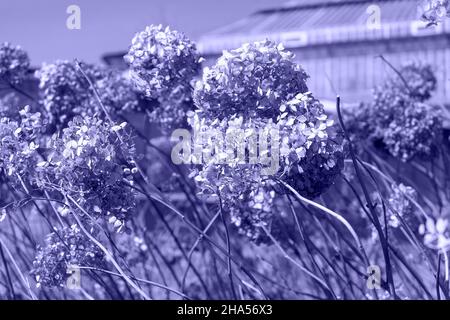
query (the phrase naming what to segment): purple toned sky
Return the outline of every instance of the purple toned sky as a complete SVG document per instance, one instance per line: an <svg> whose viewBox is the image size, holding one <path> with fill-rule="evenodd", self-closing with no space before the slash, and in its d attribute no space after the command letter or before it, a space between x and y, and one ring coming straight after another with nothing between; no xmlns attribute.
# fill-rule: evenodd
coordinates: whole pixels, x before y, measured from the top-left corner
<svg viewBox="0 0 450 320"><path fill-rule="evenodd" d="M29 52L33 65L39 65L43 62L50 62L56 59L71 59L76 57L89 62L98 62L103 53L126 50L134 34L142 29L147 25L157 23L169 24L175 29L183 31L194 40L204 32L222 26L246 16L258 9L282 5L286 0L227 0L223 1L213 0L123 0L116 1L97 0L0 0L0 42L8 41L20 45ZM81 10L81 30L70 30L66 28L67 8L71 3L79 6Z"/></svg>

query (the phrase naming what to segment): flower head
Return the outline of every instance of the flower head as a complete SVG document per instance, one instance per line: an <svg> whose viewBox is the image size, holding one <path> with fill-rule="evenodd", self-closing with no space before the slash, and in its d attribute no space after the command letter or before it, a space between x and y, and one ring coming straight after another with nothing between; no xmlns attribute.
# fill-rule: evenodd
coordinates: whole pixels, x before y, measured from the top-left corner
<svg viewBox="0 0 450 320"><path fill-rule="evenodd" d="M27 75L30 70L30 61L28 56L26 52L18 46L14 46L9 43L5 42L5 43L0 44L0 79L14 85L19 83L25 79Z"/></svg>
<svg viewBox="0 0 450 320"><path fill-rule="evenodd" d="M431 24L436 24L450 15L450 1L446 0L422 0L420 7L422 15L422 19L429 22Z"/></svg>
<svg viewBox="0 0 450 320"><path fill-rule="evenodd" d="M191 81L199 73L201 65L201 59L196 50L195 44L188 39L184 34L166 27L150 25L141 32L137 33L134 38L127 54L124 58L130 67L130 74L137 89L148 98L157 100L159 104L151 112L151 120L160 123L165 128L171 123L176 127L178 123L184 121L185 113L192 109L191 96Z"/></svg>
<svg viewBox="0 0 450 320"><path fill-rule="evenodd" d="M122 230L126 221L132 215L135 203L134 194L130 186L134 169L134 147L129 136L124 129L126 123L115 125L95 117L81 117L77 116L68 124L68 128L64 129L61 137L54 136L52 143L53 151L45 161L38 164L41 174L40 182L44 188L58 191L64 195L69 195L74 199L89 213L103 218L114 226L117 230Z"/></svg>
<svg viewBox="0 0 450 320"><path fill-rule="evenodd" d="M278 109L281 103L289 100L299 93L307 92L306 80L308 76L300 66L293 61L294 54L285 50L282 45L267 40L250 44L245 44L236 50L225 51L212 68L204 70L202 82L197 82L194 93L194 100L197 107L202 110L208 117L221 119L234 114L239 114L245 117L257 117L272 118L278 114Z"/></svg>
<svg viewBox="0 0 450 320"><path fill-rule="evenodd" d="M80 229L76 224L69 227L65 227L60 231L56 231L48 235L46 239L46 246L39 247L33 265L33 269L31 272L35 277L38 286L53 287L63 287L70 276L70 271L71 267L102 267L105 263L104 258L104 254Z"/></svg>
<svg viewBox="0 0 450 320"><path fill-rule="evenodd" d="M96 81L95 85L99 94L101 101L109 113L113 114L113 115L132 110L137 110L139 106L139 102L137 93L134 90L131 80L119 71L113 70L102 70L102 77ZM91 95L91 104L96 113L101 114L103 113L95 96Z"/></svg>
<svg viewBox="0 0 450 320"><path fill-rule="evenodd" d="M42 103L52 122L60 128L65 126L75 115L84 115L93 114L90 109L92 105L92 92L88 81L77 67L76 62L62 61L59 60L52 64L44 64L41 69L36 71L36 76L40 79L39 87L41 91L42 99ZM93 81L97 81L103 77L100 69L92 65L83 64L84 70L87 76Z"/></svg>
<svg viewBox="0 0 450 320"><path fill-rule="evenodd" d="M348 127L352 135L360 141L369 140L373 142L380 141L389 152L389 153L405 162L417 157L422 158L431 158L435 156L438 145L442 135L442 119L439 115L439 107L428 104L426 100L430 98L432 92L436 87L436 80L429 65L406 64L400 71L401 77L396 75L374 90L372 103L363 104L353 112L347 114Z"/></svg>
<svg viewBox="0 0 450 320"><path fill-rule="evenodd" d="M437 152L438 144L441 138L442 122L440 115L439 109L426 104L417 102L418 103L409 103L403 107L403 114L398 114L389 125L382 133L382 138L389 152L394 156L405 162L410 160L415 157L427 158L431 158L435 156Z"/></svg>
<svg viewBox="0 0 450 320"><path fill-rule="evenodd" d="M431 98L432 92L436 90L437 84L437 80L431 65L414 62L405 65L401 70L401 74L404 79L407 83L407 89L409 94L416 100L422 102ZM396 81L397 86L400 81ZM401 86L401 87L405 89L405 86Z"/></svg>
<svg viewBox="0 0 450 320"><path fill-rule="evenodd" d="M26 175L30 175L38 160L37 153L39 146L38 137L43 128L43 124L40 113L30 113L30 106L26 106L19 112L20 118L17 122L5 117L0 119L0 168L4 173L14 181Z"/></svg>
<svg viewBox="0 0 450 320"><path fill-rule="evenodd" d="M231 221L238 229L241 234L245 235L254 241L258 241L264 233L261 227L267 227L270 231L270 226L274 215L273 208L273 202L276 195L273 190L275 183L269 180L265 180L261 172L262 168L258 165L244 164L239 164L233 165L208 163L204 165L202 169L196 172L195 179L203 195L219 196L224 211L229 212Z"/></svg>
<svg viewBox="0 0 450 320"><path fill-rule="evenodd" d="M231 221L238 229L240 233L246 236L253 241L257 243L264 242L268 242L267 237L262 227L264 227L270 230L274 219L274 205L275 191L266 188L263 183L263 186L256 186L252 189L247 187L247 190L243 190L244 192L227 203L230 204L230 215Z"/></svg>
<svg viewBox="0 0 450 320"><path fill-rule="evenodd" d="M194 113L189 119L196 137L191 157L192 163L202 163L201 168L194 172L195 180L204 194L220 196L224 207L229 210L232 221L239 229L241 233L245 234L255 241L265 235L260 226L266 226L269 230L274 218L273 202L280 193L278 179L292 184L303 196L314 197L324 192L334 181L343 168L344 152L342 142L342 136L324 112L323 107L310 93L297 95L279 107L278 115L275 119L252 117L245 120L242 115L233 115L219 121L201 117L203 112Z"/></svg>
<svg viewBox="0 0 450 320"><path fill-rule="evenodd" d="M276 218L273 205L279 195L284 193L279 185L279 180L292 184L303 196L314 197L324 192L332 183L343 167L343 153L342 136L325 113L323 105L309 93L305 82L308 76L300 66L293 62L293 54L273 42L267 40L250 44L245 44L239 49L224 52L213 68L205 70L203 80L197 83L194 93L194 99L198 110L189 116L189 123L194 130L194 145L194 152L191 156L192 163L202 163L202 167L192 173L202 192L219 196L230 214L232 222L237 226L240 232L257 242L264 238L263 226L270 230Z"/></svg>
<svg viewBox="0 0 450 320"><path fill-rule="evenodd" d="M281 130L281 158L283 170L282 178L295 187L298 192L304 196L312 198L321 194L333 183L344 167L344 154L343 135L325 113L322 104L310 94L300 94L280 107L284 111L279 117L278 124Z"/></svg>

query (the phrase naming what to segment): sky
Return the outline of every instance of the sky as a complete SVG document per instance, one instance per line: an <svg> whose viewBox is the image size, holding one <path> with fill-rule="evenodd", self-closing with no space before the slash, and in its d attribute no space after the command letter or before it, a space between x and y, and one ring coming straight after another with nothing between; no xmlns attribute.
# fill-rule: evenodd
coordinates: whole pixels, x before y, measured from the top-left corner
<svg viewBox="0 0 450 320"><path fill-rule="evenodd" d="M143 29L146 25L162 23L185 33L194 40L206 32L235 21L246 16L259 9L279 6L287 0L119 0L0 0L0 42L6 41L22 46L29 54L33 66L38 66L43 62L51 62L57 59L71 59L75 58L94 63L99 62L103 53L122 51L127 49L134 34ZM81 30L71 30L67 28L66 22L70 15L66 12L69 5L77 5L80 9Z"/></svg>

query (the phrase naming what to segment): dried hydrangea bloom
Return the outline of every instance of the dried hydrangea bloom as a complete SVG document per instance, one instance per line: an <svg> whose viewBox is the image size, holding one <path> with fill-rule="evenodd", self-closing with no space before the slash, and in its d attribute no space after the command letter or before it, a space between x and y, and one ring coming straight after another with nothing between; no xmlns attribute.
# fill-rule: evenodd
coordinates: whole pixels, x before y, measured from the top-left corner
<svg viewBox="0 0 450 320"><path fill-rule="evenodd" d="M160 99L157 103L152 103L148 113L147 112L149 122L158 124L158 125L163 133L168 134L173 130L179 128L185 128L187 125L186 117L187 113L193 109L193 105L191 101L187 101L178 103L174 103L169 100Z"/></svg>
<svg viewBox="0 0 450 320"><path fill-rule="evenodd" d="M199 73L201 66L201 59L196 50L195 44L188 39L184 34L169 28L164 28L160 25L156 26L152 25L146 27L144 31L137 33L133 39L127 55L123 57L130 67L130 74L137 88L148 98L157 100L161 105L154 107L152 120L158 122L162 121L166 128L167 123L176 121L172 126L177 127L177 122L183 122L186 111L192 110L191 95L191 81ZM172 118L167 121L167 117Z"/></svg>
<svg viewBox="0 0 450 320"><path fill-rule="evenodd" d="M308 93L306 94L297 94L294 98L278 107L278 116L274 122L271 118L249 118L245 121L243 116L232 116L221 121L202 118L204 112L197 112L191 116L190 123L194 130L194 135L200 138L194 140L193 152L190 160L194 163L202 163L201 169L193 173L194 178L204 194L220 194L224 207L229 210L233 223L245 234L253 240L260 238L262 226L270 227L274 217L273 202L280 190L276 180L282 180L293 185L300 194L310 198L320 195L332 184L343 167L344 153L341 134L327 117L321 104ZM243 146L247 150L242 157L235 157L235 151ZM205 139L205 134L212 140Z"/></svg>
<svg viewBox="0 0 450 320"><path fill-rule="evenodd" d="M42 286L47 287L64 287L71 275L71 268L82 267L102 268L104 264L104 254L80 229L76 224L69 227L65 227L60 231L56 231L48 235L46 239L46 245L38 248L37 254L33 263L33 269L31 272L35 277L38 287Z"/></svg>
<svg viewBox="0 0 450 320"><path fill-rule="evenodd" d="M92 112L89 112L92 93L89 83L82 73L79 71L75 62L65 61L57 61L52 64L44 64L41 69L36 71L36 76L40 81L39 86L42 97L42 103L52 122L59 128L63 127L76 115L85 115ZM99 68L92 65L83 64L84 71L91 81L96 81L102 78L102 74Z"/></svg>
<svg viewBox="0 0 450 320"><path fill-rule="evenodd" d="M272 118L277 115L279 106L282 102L292 99L297 93L303 93L307 92L306 80L308 76L302 68L293 61L294 55L290 52L285 50L282 45L267 40L244 45L237 49L224 52L215 65L209 69L205 68L202 81L197 83L194 92L194 100L197 107L205 112L208 117L221 119L234 114L241 114L247 117L257 117Z"/></svg>
<svg viewBox="0 0 450 320"><path fill-rule="evenodd" d="M191 173L203 195L216 196L220 195L220 199L223 209L230 214L231 221L238 229L240 233L255 241L264 233L260 226L269 227L272 217L272 200L267 190L273 182L264 180L261 174L262 166L255 164L241 164L238 159L227 159L227 152L222 148L223 144L219 140L224 141L226 132L230 132L230 128L240 123L236 129L249 130L254 130L253 123L238 121L243 118L218 121L212 121L208 119L200 118L196 112L188 120L198 134L198 139L194 140L193 152L188 160L197 163L203 164ZM235 137L245 144L245 135ZM205 139L201 134L206 132L208 135ZM230 139L232 143L236 142Z"/></svg>
<svg viewBox="0 0 450 320"><path fill-rule="evenodd" d="M383 140L389 152L394 156L405 162L417 157L425 159L434 157L437 153L438 144L441 138L442 122L440 115L439 109L429 105L417 102L404 105L403 113L396 116L382 134Z"/></svg>
<svg viewBox="0 0 450 320"><path fill-rule="evenodd" d="M269 229L273 218L273 201L275 197L275 193L272 189L276 187L274 181L266 180L261 173L261 166L250 164L239 164L233 165L211 163L204 164L201 170L194 171L192 175L200 188L202 194L215 196L220 195L220 199L224 211L228 211L230 215L231 221L238 229L240 233L245 235L254 241L258 241L261 236L265 234L261 227L263 226Z"/></svg>
<svg viewBox="0 0 450 320"><path fill-rule="evenodd" d="M275 217L273 216L275 192L274 191L263 187L257 186L252 190L248 190L232 202L230 206L230 214L231 222L238 228L239 232L247 237L256 243L269 242L265 233L261 227L264 227L272 231L272 224Z"/></svg>
<svg viewBox="0 0 450 320"><path fill-rule="evenodd" d="M0 79L9 83L15 85L23 81L27 76L30 70L30 61L28 56L26 52L18 46L14 46L9 43L5 42L5 43L0 44Z"/></svg>
<svg viewBox="0 0 450 320"><path fill-rule="evenodd" d="M274 218L273 201L277 194L277 179L283 180L293 185L303 196L314 197L325 191L332 183L343 167L343 155L342 136L335 128L324 112L323 105L309 93L306 84L307 75L300 66L293 62L293 54L287 51L281 46L268 40L244 45L238 49L226 52L211 69L206 70L202 81L197 83L194 93L194 100L199 110L189 121L195 132L213 131L212 137L220 138L233 148L237 148L241 145L253 145L262 133L270 147L266 150L258 150L259 158L254 159L255 151L250 151L244 156L228 159L229 152L221 150L224 144L217 141L205 144L213 147L205 150L204 140L193 148L215 154L204 161L201 170L195 173L195 178L203 193L219 194L225 207L229 210L233 223L245 234L253 240L260 239L263 232L261 226L271 227ZM192 162L197 164L198 154L194 151ZM263 146L260 139L257 147ZM233 134L231 139L226 135Z"/></svg>
<svg viewBox="0 0 450 320"><path fill-rule="evenodd" d="M56 190L65 195L69 195L90 214L101 217L119 231L123 229L126 221L132 215L135 205L135 195L130 186L132 182L132 175L137 172L132 159L135 151L130 136L126 134L124 128L126 124L114 125L95 117L77 117L68 123L68 128L64 129L61 138L55 135L52 142L52 152L45 161L38 163L40 170L42 187L51 190Z"/></svg>
<svg viewBox="0 0 450 320"><path fill-rule="evenodd" d="M375 88L373 95L373 105L371 115L373 117L377 117L377 124L384 128L392 122L395 118L403 113L403 109L407 107L410 102L424 102L430 98L437 85L437 80L430 65L415 63L408 63L399 70L401 76L395 75L391 78L386 80L383 84Z"/></svg>
<svg viewBox="0 0 450 320"><path fill-rule="evenodd" d="M404 79L407 83L408 89L407 87L408 92L413 98L415 100L422 102L431 98L433 91L435 91L437 87L437 80L433 70L432 66L428 64L423 64L418 62L414 62L405 65L401 70L401 74ZM395 82L397 86L401 83L398 80ZM405 86L401 84L400 88L405 88Z"/></svg>
<svg viewBox="0 0 450 320"><path fill-rule="evenodd" d="M321 103L309 94L298 94L294 99L281 106L282 113L279 117L278 124L281 129L281 157L284 169L282 177L304 196L310 198L316 197L325 191L333 183L344 167L344 151L343 136L339 129L334 125L334 121L328 118Z"/></svg>
<svg viewBox="0 0 450 320"><path fill-rule="evenodd" d="M138 96L134 89L130 79L129 79L122 73L116 70L102 70L102 77L96 81L95 85L99 94L101 101L110 114L113 115L122 113L126 111L137 110L139 106ZM93 106L90 109L100 114L104 114L95 96L91 94L91 100L90 104Z"/></svg>
<svg viewBox="0 0 450 320"><path fill-rule="evenodd" d="M450 16L450 1L446 0L422 0L420 6L420 10L422 15L422 19L429 22L431 24L436 24L441 21L446 17Z"/></svg>
<svg viewBox="0 0 450 320"><path fill-rule="evenodd" d="M105 117L104 111L88 81L78 67L76 62L62 61L58 61L53 64L45 65L35 73L40 80L41 94L43 98L42 102L52 122L59 128L64 128L71 119L76 115L87 116L91 116L95 115ZM111 117L127 110L135 110L138 106L138 97L136 93L133 89L132 83L120 72L116 70L104 68L82 63L82 67L84 72L92 82L99 94L100 100Z"/></svg>
<svg viewBox="0 0 450 320"><path fill-rule="evenodd" d="M1 118L0 123L0 169L4 172L6 176L20 184L20 181L15 181L20 177L31 174L35 165L38 160L37 151L39 144L37 140L37 135L41 132L43 125L40 114L30 112L30 107L27 106L19 112L20 117L20 121L14 121L7 118Z"/></svg>
<svg viewBox="0 0 450 320"><path fill-rule="evenodd" d="M435 156L437 147L442 135L442 120L439 116L439 108L424 102L431 97L432 92L436 87L436 80L430 66L412 63L405 66L399 71L402 77L396 76L388 80L382 85L375 89L373 95L373 103L363 104L353 112L347 114L346 119L348 129L356 140L381 141L385 148L394 156L405 162L417 157L424 158L431 158Z"/></svg>

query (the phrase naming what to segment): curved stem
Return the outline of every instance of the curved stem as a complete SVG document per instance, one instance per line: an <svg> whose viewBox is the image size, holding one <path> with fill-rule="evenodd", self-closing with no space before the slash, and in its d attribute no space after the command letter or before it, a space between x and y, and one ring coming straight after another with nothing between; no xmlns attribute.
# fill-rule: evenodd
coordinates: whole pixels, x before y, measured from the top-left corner
<svg viewBox="0 0 450 320"><path fill-rule="evenodd" d="M324 212L330 215L344 225L345 227L349 232L357 244L359 248L363 248L362 243L359 238L357 234L353 228L347 220L339 214L333 211L328 208L317 203L313 201L303 197L291 186L285 182L280 180L277 181L280 183L294 195L299 201L304 202L319 209Z"/></svg>

